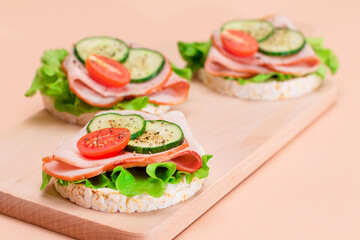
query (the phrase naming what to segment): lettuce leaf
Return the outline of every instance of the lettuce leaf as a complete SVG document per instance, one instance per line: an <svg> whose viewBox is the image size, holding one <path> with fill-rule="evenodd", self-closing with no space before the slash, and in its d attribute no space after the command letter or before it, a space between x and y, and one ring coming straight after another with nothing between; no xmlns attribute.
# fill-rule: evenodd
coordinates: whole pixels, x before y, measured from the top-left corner
<svg viewBox="0 0 360 240"><path fill-rule="evenodd" d="M45 51L40 61L44 64L39 68L38 68L32 84L30 88L26 91L25 96L33 96L39 89L43 94L47 89L43 86L48 84L50 85L57 81L59 77L60 78L65 77L62 71L60 71L61 67L61 63L68 54L65 49L59 49L55 50Z"/></svg>
<svg viewBox="0 0 360 240"><path fill-rule="evenodd" d="M69 182L65 180L59 179L58 180L58 184L62 186L64 186L62 185L68 186L68 184Z"/></svg>
<svg viewBox="0 0 360 240"><path fill-rule="evenodd" d="M245 85L246 83L253 82L257 83L264 82L271 79L273 80L274 78L278 81L282 81L289 80L289 79L297 77L297 76L292 75L273 72L274 73L262 74L258 74L252 77L248 78L240 78L228 77L224 77L224 79L234 80L238 81L241 85Z"/></svg>
<svg viewBox="0 0 360 240"><path fill-rule="evenodd" d="M184 176L188 185L194 177L201 179L208 177L209 173L208 161L212 158L212 155L202 155L203 166L195 172L191 173L176 170L176 165L171 162L156 163L150 164L145 168L143 167L137 167L125 169L121 166L116 167L112 172L106 172L92 178L71 182L74 184L83 184L87 187L96 189L105 187L120 191L121 194L129 197L146 193L154 197L160 197L164 194L167 184L176 184L180 182ZM43 183L40 190L43 190L49 182L52 177L43 172ZM69 182L64 180L59 179L57 184L67 186Z"/></svg>
<svg viewBox="0 0 360 240"><path fill-rule="evenodd" d="M178 42L178 48L180 53L182 57L187 63L186 67L191 69L193 73L198 69L203 67L207 57L208 52L211 46L211 40L210 40L206 42L191 42L193 43Z"/></svg>
<svg viewBox="0 0 360 240"><path fill-rule="evenodd" d="M173 176L176 171L176 164L171 162L164 162L162 163L155 163L151 164L146 167L146 172L150 177L161 180L162 182L166 183L174 181L174 177Z"/></svg>
<svg viewBox="0 0 360 240"><path fill-rule="evenodd" d="M316 71L317 72L312 73L320 77L322 78L320 79L325 79L327 71L326 66L324 63L321 63L319 67Z"/></svg>
<svg viewBox="0 0 360 240"><path fill-rule="evenodd" d="M334 52L330 49L323 46L323 38L306 38L307 42L313 49L316 54L321 60L330 70L332 74L336 73L339 67L339 63L337 58ZM320 70L323 71L325 70Z"/></svg>
<svg viewBox="0 0 360 240"><path fill-rule="evenodd" d="M214 156L212 155L203 155L202 158L202 162L203 164L201 168L195 172L193 173L195 177L199 178L197 179L202 179L208 177L209 173L209 166L207 165L209 160Z"/></svg>
<svg viewBox="0 0 360 240"><path fill-rule="evenodd" d="M144 96L142 97L138 97L130 100L122 101L113 106L113 109L120 109L137 110L141 110L147 106L149 102L149 100L148 96Z"/></svg>
<svg viewBox="0 0 360 240"><path fill-rule="evenodd" d="M53 176L51 176L47 174L43 171L42 172L42 184L40 189L41 191L44 190L46 186L47 186L50 181L52 177Z"/></svg>
<svg viewBox="0 0 360 240"><path fill-rule="evenodd" d="M121 166L117 166L113 171L111 175L111 179L115 184L117 190L122 194L129 197L142 194L147 192L150 196L157 197L162 196L165 191L167 184L160 179L151 177L147 175L143 169L139 168L125 169Z"/></svg>
<svg viewBox="0 0 360 240"><path fill-rule="evenodd" d="M97 189L97 188L101 188L105 187L109 184L110 180L108 178L105 173L103 173L99 175L91 178L89 179L85 179L72 182L75 184L83 184L87 187Z"/></svg>
<svg viewBox="0 0 360 240"><path fill-rule="evenodd" d="M190 68L186 67L182 69L183 68L180 68L176 67L172 62L171 64L173 72L175 72L177 75L190 81L192 77L192 70Z"/></svg>
<svg viewBox="0 0 360 240"><path fill-rule="evenodd" d="M83 113L91 112L109 109L129 109L140 110L146 107L148 103L148 97L143 97L135 98L131 100L123 101L110 108L101 108L90 105L86 103L79 98L70 90L68 80L61 66L63 60L69 53L64 49L56 49L54 50L49 50L45 51L41 59L42 65L41 67L37 69L35 76L33 80L32 84L25 94L26 97L31 97L38 91L54 100L54 105L55 109L61 112L67 112L77 116Z"/></svg>

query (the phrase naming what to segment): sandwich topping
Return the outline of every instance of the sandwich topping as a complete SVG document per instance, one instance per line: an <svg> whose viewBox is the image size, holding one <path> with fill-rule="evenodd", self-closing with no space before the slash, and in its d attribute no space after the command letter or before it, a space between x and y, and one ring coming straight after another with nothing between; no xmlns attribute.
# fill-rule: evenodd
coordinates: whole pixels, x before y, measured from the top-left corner
<svg viewBox="0 0 360 240"><path fill-rule="evenodd" d="M236 56L241 57L246 57L254 55L258 50L258 44L255 38L252 37L248 34L243 31L241 31L233 29L228 29L221 32L221 40L223 45L226 50L227 51Z"/></svg>
<svg viewBox="0 0 360 240"><path fill-rule="evenodd" d="M90 55L87 59L85 63L86 68L90 77L100 84L109 87L119 88L123 87L129 83L131 79L129 71L120 63L114 60L98 55Z"/></svg>
<svg viewBox="0 0 360 240"><path fill-rule="evenodd" d="M117 62L116 72L107 70L103 65L101 71L109 74L106 76L99 74L95 76L92 65L97 65L93 64L85 67L82 63L82 58L77 53L82 51L76 50L66 58L63 63L63 67L69 80L69 87L78 97L88 104L99 107L110 107L126 98L135 97L148 96L150 103L169 105L174 105L182 103L186 99L189 88L189 84L187 80L180 77L173 72L170 63L165 59L161 53L153 50L143 48L139 48L133 44L128 44L128 51L120 61L124 63ZM98 53L100 49L108 49L114 47L113 52L114 57L121 54L116 54L118 49L112 45L103 43L98 41L98 37L86 39L87 45L80 45L84 48L88 45L90 49L96 49ZM108 64L116 61L110 58L107 62L107 65L113 66L116 64ZM118 84L111 83L110 79L115 79L118 78L116 82L121 82ZM95 58L90 54L85 63L89 62L89 58ZM152 94L156 94L155 99L152 98ZM77 50L79 43L74 46ZM104 81L97 81L100 77ZM108 57L103 57L102 62ZM171 78L171 84L167 84ZM96 44L101 46L95 48ZM84 39L78 42L83 43ZM160 100L165 98L165 102ZM123 52L126 50L119 49Z"/></svg>
<svg viewBox="0 0 360 240"><path fill-rule="evenodd" d="M205 62L205 69L214 75L228 77L250 77L260 73L264 74L274 72L274 71L285 74L298 75L304 75L315 71L320 66L320 60L309 45L305 45L305 41L301 33L294 30L292 25L286 18L279 16L275 16L267 21L274 26L274 30L270 36L259 42L259 51L250 56L243 57L239 57L226 50L221 38L222 33L221 29L216 30L212 37L212 46ZM234 72L234 74L230 73L228 71Z"/></svg>
<svg viewBox="0 0 360 240"><path fill-rule="evenodd" d="M94 132L88 133L78 140L77 145L78 151L83 155L89 158L103 158L113 156L121 152L126 146L130 140L131 134L129 129L123 128L104 128L106 129L101 129Z"/></svg>
<svg viewBox="0 0 360 240"><path fill-rule="evenodd" d="M135 173L132 177L137 178L161 178L166 175L166 183L172 182L177 183L185 176L190 183L193 177L202 178L207 177L208 171L207 161L212 157L205 154L201 146L193 137L188 127L183 114L177 110L159 116L143 112L131 111L108 111L98 115L73 138L59 146L53 153L43 159L43 168L45 181L49 176L57 178L61 182L82 182L88 179L111 177L114 172L130 174ZM148 192L146 188L142 192ZM145 123L145 128L141 125ZM43 184L42 188L47 186Z"/></svg>
<svg viewBox="0 0 360 240"><path fill-rule="evenodd" d="M141 110L149 104L167 106L181 104L187 97L189 86L188 79L192 77L190 69L180 69L171 64L162 54L154 50L142 48L132 43L126 43L119 39L107 37L89 37L78 41L75 45L73 51L59 50L47 50L41 60L43 64L38 70L32 85L25 95L32 96L38 91L54 100L54 108L61 112L68 112L77 116L83 113L98 111L106 109L128 109Z"/></svg>
<svg viewBox="0 0 360 240"><path fill-rule="evenodd" d="M306 76L310 74L314 74L324 78L326 73L325 65L334 73L337 71L338 63L336 56L331 50L323 47L321 38L305 38L303 34L297 30L287 17L276 15L266 19L256 20L233 20L226 23L220 28L216 29L211 37L211 41L207 42L201 42L187 43L179 42L179 51L189 67L194 71L200 68L204 68L210 75L222 77L231 80L237 80L242 84L249 82L264 82L269 80L282 81L294 78Z"/></svg>

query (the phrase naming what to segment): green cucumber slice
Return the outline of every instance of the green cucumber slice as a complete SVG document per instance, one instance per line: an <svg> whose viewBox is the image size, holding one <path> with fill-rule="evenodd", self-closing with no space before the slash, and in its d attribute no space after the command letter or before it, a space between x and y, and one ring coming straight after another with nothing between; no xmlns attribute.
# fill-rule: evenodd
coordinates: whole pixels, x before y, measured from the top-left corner
<svg viewBox="0 0 360 240"><path fill-rule="evenodd" d="M221 29L223 31L227 29L232 29L244 31L254 38L259 42L260 42L266 39L271 35L272 35L274 31L274 27L273 24L268 21L264 20L233 20L224 24Z"/></svg>
<svg viewBox="0 0 360 240"><path fill-rule="evenodd" d="M134 152L144 154L163 152L181 145L184 140L184 135L181 128L177 125L173 123L162 120L146 120L146 126L144 134L136 138L137 139L130 140L125 150L130 152Z"/></svg>
<svg viewBox="0 0 360 240"><path fill-rule="evenodd" d="M294 54L302 50L305 46L306 42L305 38L301 32L295 30L284 28L276 28L273 34L267 39L259 43L259 51L265 54L275 56L286 56Z"/></svg>
<svg viewBox="0 0 360 240"><path fill-rule="evenodd" d="M124 66L129 70L131 77L131 83L139 83L144 82L150 80L159 74L163 68L165 63L165 59L163 55L156 51L148 49L142 48L133 48L129 50L129 55L127 59L124 63Z"/></svg>
<svg viewBox="0 0 360 240"><path fill-rule="evenodd" d="M116 113L107 113L95 116L89 123L87 126L87 132L89 133L100 129L109 128L126 128L130 130L131 134L131 139L135 139L144 133L146 126L146 122L142 116L135 114L123 115Z"/></svg>
<svg viewBox="0 0 360 240"><path fill-rule="evenodd" d="M84 64L89 55L95 54L107 57L119 62L124 62L128 56L129 52L129 49L126 43L119 39L103 36L105 37L90 37L82 39L76 43L74 48L74 52L77 58Z"/></svg>

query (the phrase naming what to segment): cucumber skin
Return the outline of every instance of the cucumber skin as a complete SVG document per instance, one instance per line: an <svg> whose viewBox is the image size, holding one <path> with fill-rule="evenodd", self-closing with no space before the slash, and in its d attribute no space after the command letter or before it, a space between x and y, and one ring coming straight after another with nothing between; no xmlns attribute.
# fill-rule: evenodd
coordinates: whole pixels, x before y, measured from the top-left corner
<svg viewBox="0 0 360 240"><path fill-rule="evenodd" d="M231 20L223 24L222 28L221 26L221 31L224 31L225 29L225 25L228 23L235 21L260 21L267 22L272 26L272 30L268 35L261 39L257 39L255 40L259 43L263 41L268 39L272 34L273 36L273 34L275 30L275 28L272 23L266 20L250 20L252 19L247 20L243 20L233 19L235 20Z"/></svg>
<svg viewBox="0 0 360 240"><path fill-rule="evenodd" d="M174 142L167 144L167 145L150 148L144 148L128 145L126 146L125 151L138 153L141 154L153 154L162 152L167 151L173 148L175 148L183 144L183 143L184 137L180 143Z"/></svg>
<svg viewBox="0 0 360 240"><path fill-rule="evenodd" d="M144 78L136 79L131 79L131 82L129 83L136 83L134 84L141 83L142 83L150 80L157 76L161 72L164 67L165 63L165 57L159 52L151 49L143 48L133 48L129 50L128 55L130 54L130 50L144 50L154 52L162 56L162 62L156 71L151 74L148 76Z"/></svg>
<svg viewBox="0 0 360 240"><path fill-rule="evenodd" d="M128 57L129 53L129 49L130 50L127 44L123 41L119 39L106 36L93 36L91 37L87 37L80 40L75 44L73 50L74 48L74 53L76 57L81 63L85 64L86 58L85 60L81 58L80 54L78 52L76 47L78 43L78 42L89 39L94 38L107 38L112 39L118 41L122 43L127 47L127 51L124 57L121 60L117 61L121 63L125 62Z"/></svg>
<svg viewBox="0 0 360 240"><path fill-rule="evenodd" d="M259 40L256 41L259 43L266 40L272 35L273 35L274 31L275 33L275 28L273 28L271 32L265 37Z"/></svg>
<svg viewBox="0 0 360 240"><path fill-rule="evenodd" d="M113 115L126 116L134 116L141 117L145 122L145 123L140 131L136 132L137 133L132 134L130 140L134 139L140 136L145 132L146 126L146 122L145 120L141 115L135 114L122 115L117 113L105 113L96 116L92 118L90 122L87 124L87 128L86 129L89 134L91 132L89 127L94 120L98 117L105 115L109 115L109 114Z"/></svg>
<svg viewBox="0 0 360 240"><path fill-rule="evenodd" d="M264 54L271 56L287 56L292 55L299 52L305 47L306 43L306 39L304 35L301 32L294 30L286 28L275 28L278 29L285 29L298 32L302 37L303 39L303 43L300 47L296 49L291 51L279 52L271 52L261 49L260 45L258 51ZM274 29L273 33L275 31Z"/></svg>
<svg viewBox="0 0 360 240"><path fill-rule="evenodd" d="M129 152L133 152L141 154L152 154L167 151L173 148L175 148L183 144L185 138L182 130L181 127L174 123L170 122L172 124L176 125L180 130L182 134L181 135L180 139L165 145L156 147L148 148L139 147L135 146L127 145L125 149L124 150ZM152 122L166 122L168 121L160 120L152 120Z"/></svg>

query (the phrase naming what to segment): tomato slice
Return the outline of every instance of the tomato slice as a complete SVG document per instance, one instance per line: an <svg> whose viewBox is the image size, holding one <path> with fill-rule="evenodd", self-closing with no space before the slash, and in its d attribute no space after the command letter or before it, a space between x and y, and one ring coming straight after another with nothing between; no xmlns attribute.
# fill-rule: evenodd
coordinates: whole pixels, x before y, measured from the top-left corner
<svg viewBox="0 0 360 240"><path fill-rule="evenodd" d="M115 155L121 152L126 146L130 140L131 134L130 130L125 128L105 128L87 134L78 140L77 147L80 153L87 157L92 158L101 158L110 157Z"/></svg>
<svg viewBox="0 0 360 240"><path fill-rule="evenodd" d="M112 59L103 56L97 55L90 55L85 62L85 66L88 72L90 77L99 83L108 87L122 87L130 82L131 78L129 71L120 63Z"/></svg>
<svg viewBox="0 0 360 240"><path fill-rule="evenodd" d="M224 30L221 34L221 40L224 46L225 50L234 55L241 57L246 57L250 56L254 54L258 51L258 43L255 38L252 37L248 34L246 32L233 29L226 29L228 30Z"/></svg>

